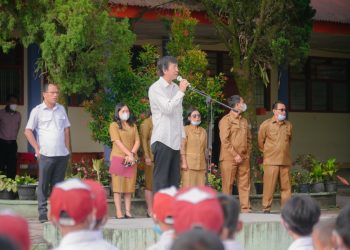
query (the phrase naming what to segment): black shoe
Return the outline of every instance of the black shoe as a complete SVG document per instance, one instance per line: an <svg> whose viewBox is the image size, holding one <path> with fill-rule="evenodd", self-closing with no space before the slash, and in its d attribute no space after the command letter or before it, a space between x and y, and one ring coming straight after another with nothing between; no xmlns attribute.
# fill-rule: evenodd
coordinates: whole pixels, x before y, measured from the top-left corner
<svg viewBox="0 0 350 250"><path fill-rule="evenodd" d="M125 217L126 219L130 219L134 218L131 214L130 216L126 214L125 213Z"/></svg>
<svg viewBox="0 0 350 250"><path fill-rule="evenodd" d="M265 210L264 212L263 210L263 213L268 214L270 214L270 211L269 210Z"/></svg>
<svg viewBox="0 0 350 250"><path fill-rule="evenodd" d="M48 219L46 214L41 214L43 215L39 215L39 222L42 223L48 222Z"/></svg>

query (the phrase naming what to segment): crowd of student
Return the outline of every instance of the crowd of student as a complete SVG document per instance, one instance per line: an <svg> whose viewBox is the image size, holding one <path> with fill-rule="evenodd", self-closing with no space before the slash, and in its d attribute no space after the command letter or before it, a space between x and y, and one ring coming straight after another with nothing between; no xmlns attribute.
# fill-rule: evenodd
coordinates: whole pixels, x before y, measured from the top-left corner
<svg viewBox="0 0 350 250"><path fill-rule="evenodd" d="M231 250L239 250L244 248L235 238L237 233L243 228L243 224L239 217L240 209L238 201L232 196L220 193L206 186L183 188L178 190L174 187L159 190L154 196L153 208L154 232L160 235L158 242L148 248L148 250L218 250L222 249ZM62 236L60 243L56 250L119 249L103 239L102 229L108 218L106 193L100 184L92 180L69 179L63 182L56 184L50 196L51 209L49 211L49 218L52 224L58 228ZM287 201L281 212L281 223L293 240L288 250L350 249L350 205L344 207L336 218L332 219L320 220L320 207L310 196L296 196ZM13 250L31 250L28 223L24 218L9 211L1 211L0 216L0 249Z"/></svg>

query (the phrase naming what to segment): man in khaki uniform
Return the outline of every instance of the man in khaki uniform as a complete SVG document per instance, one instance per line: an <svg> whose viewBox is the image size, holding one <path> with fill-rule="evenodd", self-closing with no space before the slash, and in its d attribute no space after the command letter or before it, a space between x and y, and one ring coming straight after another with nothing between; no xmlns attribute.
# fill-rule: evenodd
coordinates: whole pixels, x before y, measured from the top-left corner
<svg viewBox="0 0 350 250"><path fill-rule="evenodd" d="M146 165L144 169L145 175L145 198L147 205L147 216L150 217L152 216L152 203L153 197L152 193L153 173L153 162L154 158L152 152L151 153L150 141L153 127L151 114L149 109L148 113L148 117L141 123L140 128L140 134L142 146L144 152L144 156L145 162Z"/></svg>
<svg viewBox="0 0 350 250"><path fill-rule="evenodd" d="M219 125L221 144L220 161L220 165L222 180L222 192L231 195L232 193L232 189L235 178L237 175L238 188L241 212L250 212L250 203L249 199L250 189L250 167L251 139L251 134L248 121L240 115L248 108L247 107L242 97L235 95L231 97L229 102L233 109L219 121Z"/></svg>
<svg viewBox="0 0 350 250"><path fill-rule="evenodd" d="M291 196L291 188L290 169L291 165L290 146L292 135L292 126L290 122L286 121L286 107L284 103L280 101L273 104L273 117L264 121L260 127L258 135L258 142L260 151L263 153L264 159L263 163L264 165L264 172L263 183L264 181L262 206L265 213L269 213L270 211L277 180L280 179L281 199L281 208Z"/></svg>

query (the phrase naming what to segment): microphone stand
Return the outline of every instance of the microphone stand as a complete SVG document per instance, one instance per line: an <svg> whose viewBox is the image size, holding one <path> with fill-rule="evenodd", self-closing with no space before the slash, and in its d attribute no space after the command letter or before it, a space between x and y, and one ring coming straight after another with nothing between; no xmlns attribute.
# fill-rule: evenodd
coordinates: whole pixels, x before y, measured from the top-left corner
<svg viewBox="0 0 350 250"><path fill-rule="evenodd" d="M213 102L218 104L224 107L235 111L233 108L221 102L214 99L209 95L206 93L191 86L189 86L189 90L190 90L206 98L207 110L208 110L207 123L208 124L207 131L208 138L207 141L207 160L206 175L205 173L206 179L206 184L208 184L208 168L211 167L212 159L212 133L214 125L213 116L213 108L212 106Z"/></svg>

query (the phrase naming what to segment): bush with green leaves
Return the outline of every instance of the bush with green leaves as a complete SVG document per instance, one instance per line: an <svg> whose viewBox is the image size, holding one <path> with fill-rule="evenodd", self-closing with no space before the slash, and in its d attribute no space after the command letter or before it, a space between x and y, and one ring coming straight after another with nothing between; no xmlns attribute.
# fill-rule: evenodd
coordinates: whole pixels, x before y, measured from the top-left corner
<svg viewBox="0 0 350 250"><path fill-rule="evenodd" d="M24 176L16 175L15 180L18 186L19 185L24 185L37 184L37 179L34 178L28 175L22 175Z"/></svg>
<svg viewBox="0 0 350 250"><path fill-rule="evenodd" d="M339 167L337 161L336 163L336 158L331 158L329 159L323 163L323 174L326 180L329 181L335 181L336 179L336 175L338 171Z"/></svg>
<svg viewBox="0 0 350 250"><path fill-rule="evenodd" d="M293 166L291 169L291 177L292 185L306 184L310 183L310 174L308 170L303 168L299 166Z"/></svg>
<svg viewBox="0 0 350 250"><path fill-rule="evenodd" d="M5 191L12 192L17 192L17 184L15 180L11 178L9 178L5 175L0 175L0 191L7 190Z"/></svg>

